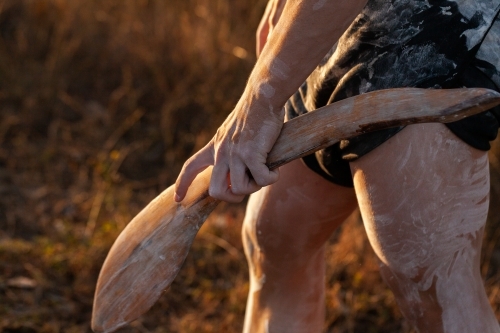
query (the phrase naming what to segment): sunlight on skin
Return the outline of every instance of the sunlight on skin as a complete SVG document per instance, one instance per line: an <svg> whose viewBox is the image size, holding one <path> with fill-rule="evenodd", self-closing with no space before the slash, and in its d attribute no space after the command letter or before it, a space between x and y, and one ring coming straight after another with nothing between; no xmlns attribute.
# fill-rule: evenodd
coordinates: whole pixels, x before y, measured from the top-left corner
<svg viewBox="0 0 500 333"><path fill-rule="evenodd" d="M273 31L281 16L285 5L287 0L270 0L267 5L265 12L258 27L256 34L256 53L258 58L262 50L267 41L269 34Z"/></svg>
<svg viewBox="0 0 500 333"><path fill-rule="evenodd" d="M500 332L499 327L485 293L479 269L481 242L489 205L489 174L487 153L470 147L452 134L444 125L438 124L411 125L376 149L351 164L359 204L366 230L371 244L381 261L381 271L384 278L393 291L406 318L422 332L438 333L471 332Z"/></svg>
<svg viewBox="0 0 500 333"><path fill-rule="evenodd" d="M320 10L315 10L318 0L286 1L282 15L264 47L252 72L242 96L233 111L219 129L211 141L202 149L186 162L176 182L175 201L181 201L195 176L208 165L214 165L209 192L214 198L231 202L239 202L248 194L255 192L261 187L278 181L279 174L277 170L271 172L265 165L266 157L274 144L282 127L284 116L283 107L287 100L299 87L314 69L365 5L367 0L342 0L326 2ZM227 181L228 172L230 176L230 187Z"/></svg>
<svg viewBox="0 0 500 333"><path fill-rule="evenodd" d="M500 332L499 327L486 297L479 270L480 249L488 205L489 180L487 154L467 146L441 124L412 125L370 153L351 164L354 176L356 192L370 242L381 261L381 273L394 293L404 315L421 332L437 333L480 332ZM287 332L294 333L322 332L324 310L324 245L332 231L336 229L356 206L353 190L326 182L296 160L283 168L280 181L252 195L248 205L242 232L245 251L250 267L250 289L243 332L272 333Z"/></svg>
<svg viewBox="0 0 500 333"><path fill-rule="evenodd" d="M273 183L251 196L243 228L243 239L250 270L250 290L243 332L271 333L288 332L293 333L320 332L323 326L324 270L324 244L333 230L351 213L355 202L352 190L327 183L317 175L316 181L304 182L308 173L297 162L282 168L283 180L278 182L279 171L271 171L265 166L266 158L281 130L284 116L283 105L313 70L364 6L367 0L342 0L336 1L310 0L294 1L274 0L269 3L257 34L257 48L258 60L240 100L212 140L199 152L186 162L176 183L175 200L181 201L195 176L209 165L214 165L209 192L214 198L237 203L247 195ZM470 147L452 135L442 124L412 126L352 164L356 191L369 239L381 262L382 275L393 291L406 318L422 332L438 333L475 332L500 332L498 325L486 297L479 272L479 255L488 206L489 185L487 155ZM325 208L329 214L322 216Z"/></svg>
<svg viewBox="0 0 500 333"><path fill-rule="evenodd" d="M309 169L299 161L294 161L282 167L280 181L259 191L250 197L242 230L244 249L249 263L250 287L244 326L244 333L304 333L321 332L324 323L325 270L324 245L330 235L352 212L357 205L353 189L340 186L327 182Z"/></svg>

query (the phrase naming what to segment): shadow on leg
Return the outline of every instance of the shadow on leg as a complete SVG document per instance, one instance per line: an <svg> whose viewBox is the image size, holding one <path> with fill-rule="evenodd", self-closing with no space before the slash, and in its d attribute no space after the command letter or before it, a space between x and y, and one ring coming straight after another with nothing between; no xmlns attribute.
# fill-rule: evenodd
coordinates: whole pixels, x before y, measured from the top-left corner
<svg viewBox="0 0 500 333"><path fill-rule="evenodd" d="M265 188L251 196L247 209L242 232L245 251L249 263L250 275L250 286L244 332L251 333L283 332L290 333L308 333L321 332L324 322L324 245L333 231L346 219L356 206L354 190L329 183L308 169L299 160L280 168L280 179L277 183Z"/></svg>
<svg viewBox="0 0 500 333"><path fill-rule="evenodd" d="M403 314L421 332L500 332L498 324L488 303L479 270L479 261L482 237L487 214L489 198L489 179L487 154L470 147L458 139L442 124L411 125L375 150L351 164L358 201L370 242L381 261L381 272L385 280L393 291Z"/></svg>

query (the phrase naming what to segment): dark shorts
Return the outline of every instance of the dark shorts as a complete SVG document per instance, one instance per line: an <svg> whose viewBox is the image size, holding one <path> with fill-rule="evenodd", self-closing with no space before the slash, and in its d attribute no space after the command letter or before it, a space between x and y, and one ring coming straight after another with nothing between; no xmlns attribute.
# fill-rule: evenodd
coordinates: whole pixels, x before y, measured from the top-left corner
<svg viewBox="0 0 500 333"><path fill-rule="evenodd" d="M286 105L286 112L289 119L336 101L370 91L401 87L412 87L442 89L469 87L481 87L500 91L500 20L498 16L500 1L494 11L486 12L472 11L473 15L465 15L476 8L473 2L462 1L459 7L455 1L434 1L432 6L421 7L424 1L406 1L384 2L377 0L370 0L367 6L323 61ZM349 163L374 149L404 128L399 127L356 136L303 158L306 165L329 181L345 186L353 187ZM494 140L498 132L500 119L500 106L486 112L446 125L457 136L472 147L485 151L490 150L490 141ZM462 8L468 5L472 8Z"/></svg>

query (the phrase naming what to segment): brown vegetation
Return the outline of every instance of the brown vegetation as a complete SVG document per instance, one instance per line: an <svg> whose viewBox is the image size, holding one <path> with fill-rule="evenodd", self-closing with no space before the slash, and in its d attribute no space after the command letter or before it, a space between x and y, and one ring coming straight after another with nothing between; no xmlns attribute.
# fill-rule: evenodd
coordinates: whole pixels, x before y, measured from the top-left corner
<svg viewBox="0 0 500 333"><path fill-rule="evenodd" d="M237 100L254 61L254 31L266 1L191 0L0 0L0 332L88 332L93 292L99 269L109 248L119 232L142 207L174 180L184 160L207 142ZM237 332L241 330L248 287L246 266L239 235L244 206L224 204L211 216L199 235L182 271L170 289L154 308L122 332ZM357 214L332 238L328 253L326 332L411 332L396 308L394 299L379 277L376 259L367 242ZM485 245L483 270L492 304L500 317L498 229L498 205L492 204L492 216ZM492 154L493 202L498 202L500 191L500 163Z"/></svg>

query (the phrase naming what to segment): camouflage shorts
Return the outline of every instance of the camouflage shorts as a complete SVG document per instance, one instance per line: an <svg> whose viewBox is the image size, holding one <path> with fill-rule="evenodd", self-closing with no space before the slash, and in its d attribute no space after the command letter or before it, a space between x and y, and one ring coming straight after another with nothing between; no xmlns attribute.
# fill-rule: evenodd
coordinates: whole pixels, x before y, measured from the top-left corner
<svg viewBox="0 0 500 333"><path fill-rule="evenodd" d="M286 106L287 115L289 119L336 101L370 91L401 87L440 88L483 87L500 91L500 0L484 0L430 1L412 0L396 1L370 0L365 8L322 62L301 87L298 92L291 97ZM353 186L349 163L372 150L400 131L401 127L361 135L330 147L303 158L305 164L328 180L343 186ZM448 125L449 129L469 145L481 150L489 150L491 140L495 139L499 128L500 107Z"/></svg>

